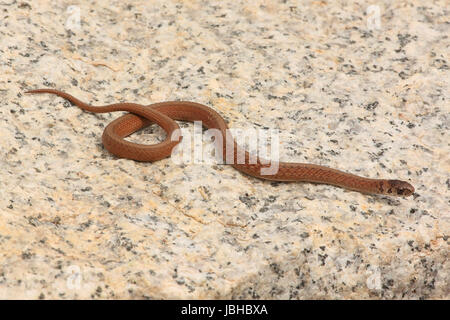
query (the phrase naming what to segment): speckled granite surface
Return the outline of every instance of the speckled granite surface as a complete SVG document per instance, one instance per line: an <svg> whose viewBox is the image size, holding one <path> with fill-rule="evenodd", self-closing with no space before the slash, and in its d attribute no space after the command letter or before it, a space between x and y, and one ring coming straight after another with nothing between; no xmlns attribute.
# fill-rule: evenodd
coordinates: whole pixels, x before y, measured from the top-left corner
<svg viewBox="0 0 450 320"><path fill-rule="evenodd" d="M127 4L120 1L70 2L1 0L0 5L0 217L0 298L42 299L61 298L154 298L188 298L301 299L305 298L372 299L449 298L449 237L450 165L449 154L449 17L447 1L379 1L367 11L370 2L334 1L134 1ZM168 100L188 100L207 104L221 113L233 128L266 127L280 130L282 160L311 162L331 166L370 177L402 178L416 186L415 196L407 199L365 195L329 186L297 183L270 183L244 176L229 166L177 165L168 159L151 164L115 158L100 145L103 127L120 114L96 115L82 111L57 96L23 96L24 90L44 87L59 88L95 105L123 101L146 103ZM156 142L163 132L155 126L129 139L146 143Z"/></svg>

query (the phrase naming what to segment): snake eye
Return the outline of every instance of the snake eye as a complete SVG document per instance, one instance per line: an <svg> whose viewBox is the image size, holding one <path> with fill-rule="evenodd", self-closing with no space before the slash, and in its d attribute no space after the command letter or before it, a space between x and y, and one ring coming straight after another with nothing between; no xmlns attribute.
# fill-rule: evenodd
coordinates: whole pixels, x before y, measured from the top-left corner
<svg viewBox="0 0 450 320"><path fill-rule="evenodd" d="M398 191L398 195L409 196L414 192L414 190L406 189L399 189Z"/></svg>
<svg viewBox="0 0 450 320"><path fill-rule="evenodd" d="M412 185L407 182L399 180L389 180L389 182L396 195L403 196L409 196L413 194L415 189L414 188Z"/></svg>

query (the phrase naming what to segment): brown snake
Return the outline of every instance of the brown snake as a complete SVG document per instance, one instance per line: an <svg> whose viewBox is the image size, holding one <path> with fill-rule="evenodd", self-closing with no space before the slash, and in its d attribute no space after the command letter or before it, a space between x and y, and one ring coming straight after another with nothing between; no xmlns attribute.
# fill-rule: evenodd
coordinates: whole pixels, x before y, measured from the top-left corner
<svg viewBox="0 0 450 320"><path fill-rule="evenodd" d="M245 163L240 164L237 160L237 152L242 151L231 136L227 136L228 127L224 119L214 110L201 104L185 101L173 101L157 103L146 106L132 103L120 103L103 106L91 106L66 93L52 89L36 89L25 93L51 93L64 98L84 110L96 113L102 113L118 111L126 111L131 113L122 116L110 123L103 132L102 141L107 150L118 157L131 159L139 161L156 161L170 156L173 148L179 143L181 139L175 141L171 139L173 132L180 128L174 120L185 121L201 121L204 126L210 129L219 129L225 140L223 144L223 159L227 159L227 163L243 173L262 179L278 181L299 181L329 184L364 193L404 196L408 196L414 193L414 187L406 181L383 179L370 179L323 166L312 164L278 162L278 170L275 174L265 175L261 174L261 168L270 168L270 162L266 162L259 158L252 164L249 160L249 153L245 151ZM152 123L157 123L166 131L167 137L163 142L153 145L145 145L134 143L124 140L124 138ZM232 150L231 163L228 163L227 151Z"/></svg>

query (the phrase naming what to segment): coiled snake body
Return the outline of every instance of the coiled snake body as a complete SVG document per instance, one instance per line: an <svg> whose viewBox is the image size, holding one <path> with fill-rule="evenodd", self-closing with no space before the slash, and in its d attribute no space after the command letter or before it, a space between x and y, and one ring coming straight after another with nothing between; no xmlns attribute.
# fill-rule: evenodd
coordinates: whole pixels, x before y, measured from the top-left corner
<svg viewBox="0 0 450 320"><path fill-rule="evenodd" d="M146 106L132 103L120 103L103 106L91 106L64 92L52 89L38 89L29 91L26 93L51 93L64 98L84 110L96 113L102 113L118 111L126 111L130 113L120 117L112 122L105 128L102 138L103 143L106 149L116 156L141 161L156 161L170 156L173 148L181 141L171 139L173 132L180 128L174 120L187 121L201 121L205 127L219 130L224 138L223 149L223 158L228 160L231 155L226 153L232 151L230 165L242 172L261 179L280 181L299 181L329 184L364 193L406 196L413 194L415 188L407 182L399 180L379 179L370 179L323 166L313 164L278 162L278 169L276 173L270 174L261 174L261 169L270 167L271 163L258 158L255 164L249 161L250 155L244 150L245 158L244 164L237 161L237 152L242 151L231 136L227 135L228 126L223 118L214 110L201 104L185 101L174 101L151 104ZM134 143L124 140L124 138L152 123L157 123L166 131L167 137L163 142L153 145L145 145Z"/></svg>

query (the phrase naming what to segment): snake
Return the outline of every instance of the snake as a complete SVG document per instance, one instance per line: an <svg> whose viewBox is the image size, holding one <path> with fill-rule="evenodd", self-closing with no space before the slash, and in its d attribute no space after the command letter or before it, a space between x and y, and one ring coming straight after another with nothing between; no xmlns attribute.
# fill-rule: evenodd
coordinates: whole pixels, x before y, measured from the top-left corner
<svg viewBox="0 0 450 320"><path fill-rule="evenodd" d="M104 146L109 152L118 157L139 161L157 161L171 156L173 149L181 140L182 136L174 139L174 135L180 128L176 121L185 121L189 122L200 121L205 128L218 130L224 139L221 150L219 152L226 163L243 173L261 179L275 181L296 181L331 185L366 194L377 194L395 196L411 196L415 190L411 184L405 181L394 179L378 179L368 178L321 165L306 163L282 162L264 159L257 156L255 161L251 161L251 155L237 144L230 133L226 122L222 116L213 109L200 103L185 101L172 101L160 102L147 105L126 102L111 104L103 106L93 106L83 102L69 94L55 89L45 88L25 91L30 94L50 93L65 99L85 111L96 113L105 113L119 111L129 112L109 123L103 131L102 140ZM154 123L158 125L167 133L164 141L151 145L140 144L125 140L125 138ZM244 155L244 161L238 161L239 151ZM273 168L275 162L277 170L271 173L269 169ZM264 169L268 170L263 173Z"/></svg>

